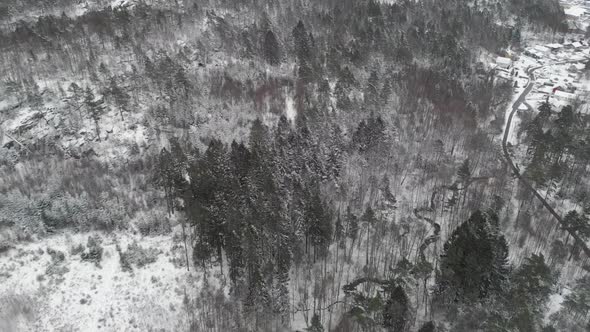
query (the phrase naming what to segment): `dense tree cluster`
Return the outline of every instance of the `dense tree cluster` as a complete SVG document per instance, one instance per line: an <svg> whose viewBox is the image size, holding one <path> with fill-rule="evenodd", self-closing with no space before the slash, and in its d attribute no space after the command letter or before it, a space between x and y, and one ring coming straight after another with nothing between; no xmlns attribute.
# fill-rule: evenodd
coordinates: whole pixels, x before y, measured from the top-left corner
<svg viewBox="0 0 590 332"><path fill-rule="evenodd" d="M511 269L507 263L508 249L503 236L498 233L496 217L492 213L475 212L470 219L457 228L445 244L440 271L437 277L436 302L447 314L455 329L459 331L478 330L541 331L544 326L543 318L549 296L553 291L559 275L548 266L543 255L534 254L526 259L517 269Z"/></svg>
<svg viewBox="0 0 590 332"><path fill-rule="evenodd" d="M539 112L525 127L527 137L530 141L527 152L531 158L527 171L529 177L539 184L544 184L552 180L569 182L572 176L577 178L584 175L590 160L590 137L588 133L588 122L584 115L577 112L569 105L562 108L559 112L555 112L550 104L546 102L539 107Z"/></svg>
<svg viewBox="0 0 590 332"><path fill-rule="evenodd" d="M512 95L512 84L499 82L480 61L481 53L498 53L510 46L518 46L524 28L561 30L564 15L555 0L499 1L394 1L354 0L292 1L180 0L163 4L140 1L129 6L92 7L78 16L50 10L67 6L69 1L9 0L0 5L0 68L5 78L1 87L8 97L42 114L44 102L56 103L64 118L55 137L77 139L90 130L92 138L80 145L108 144L114 116L124 130L149 137L145 146L123 146L130 153L112 163L92 163L92 152L80 153L46 141L20 149L22 161L34 164L43 151L78 158L82 171L74 178L70 173L48 190L47 170L22 172L3 146L0 150L2 183L0 211L17 210L0 218L0 225L14 225L13 219L40 221L48 231L83 222L85 228L114 229L140 209L156 216L136 226L142 236L171 230L168 217L180 223L186 268L203 269L206 283L212 270L229 279L230 298L203 290L199 298L185 301L194 314L214 299L223 322L212 323L207 317L191 321L192 330L279 330L290 325L296 314L304 316L308 331L340 330L345 331L436 331L445 325L454 331L541 331L544 327L543 312L556 283L555 264L577 253L563 233L526 247L526 260L508 265L508 248L521 234L535 236L551 227L539 217L525 192L513 198L512 181L492 139L504 123L504 111ZM576 208L564 216L563 228L589 239L588 215L590 195L576 178L587 178L590 141L587 118L568 106L557 112L544 103L538 115L524 126L529 144L525 175L551 190L576 191ZM580 322L588 313L587 278L581 278L579 290L566 296L565 307ZM23 4L50 12L32 20L13 21ZM22 178L45 195L37 195L15 185ZM500 22L511 21L515 13L521 14L514 26ZM56 174L70 169L56 162ZM127 196L113 187L123 182ZM515 225L507 225L508 216L517 215Z"/></svg>
<svg viewBox="0 0 590 332"><path fill-rule="evenodd" d="M443 256L441 263L440 274L437 279L441 300L445 303L461 301L467 303L485 298L492 294L500 292L504 285L504 279L507 272L507 266L508 248L504 237L498 233L497 217L481 212L476 212L469 219L456 229L445 244Z"/></svg>
<svg viewBox="0 0 590 332"><path fill-rule="evenodd" d="M204 154L180 150L177 142L173 142L171 152L162 149L157 174L172 206L185 213L194 234L193 257L195 265L206 267L216 261L223 270L223 259L227 257L233 293L244 300L244 306L258 315L274 313L283 316L288 320L289 306L287 284L292 263L298 264L305 256L313 260L326 255L326 251L333 238L334 215L331 208L324 200L320 192L320 183L336 176L342 160L324 152L325 146L315 143L302 119L294 126L283 116L276 130L271 131L259 119L253 122L248 146L234 141L229 147L218 140L211 140Z"/></svg>

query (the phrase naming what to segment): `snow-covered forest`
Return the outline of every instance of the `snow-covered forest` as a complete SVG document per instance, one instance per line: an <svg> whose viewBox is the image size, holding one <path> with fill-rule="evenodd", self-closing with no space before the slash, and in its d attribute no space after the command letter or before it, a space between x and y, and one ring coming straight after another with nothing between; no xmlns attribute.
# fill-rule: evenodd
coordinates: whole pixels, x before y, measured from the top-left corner
<svg viewBox="0 0 590 332"><path fill-rule="evenodd" d="M1 0L0 11L0 331L391 331L395 332L490 331L590 331L590 87L590 6L579 0L176 0Z"/></svg>

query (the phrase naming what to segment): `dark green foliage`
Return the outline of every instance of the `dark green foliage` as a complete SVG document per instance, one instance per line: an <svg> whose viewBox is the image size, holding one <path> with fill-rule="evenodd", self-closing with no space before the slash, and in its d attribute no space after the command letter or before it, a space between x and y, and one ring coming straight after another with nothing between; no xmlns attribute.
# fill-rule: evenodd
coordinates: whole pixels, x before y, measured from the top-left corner
<svg viewBox="0 0 590 332"><path fill-rule="evenodd" d="M469 302L484 299L490 295L501 291L506 280L508 248L504 237L498 232L496 217L477 210L470 218L455 230L445 244L441 262L440 272L437 278L437 292L442 302L454 301Z"/></svg>
<svg viewBox="0 0 590 332"><path fill-rule="evenodd" d="M544 102L539 108L539 112L535 118L524 125L524 129L527 135L528 145L527 153L530 158L525 173L531 179L539 185L549 185L553 182L566 181L571 181L581 175L579 165L587 165L590 160L590 155L588 151L589 132L583 123L583 118L569 105L564 107L555 114L550 104Z"/></svg>
<svg viewBox="0 0 590 332"><path fill-rule="evenodd" d="M555 31L564 31L568 28L565 22L565 14L559 2L555 0L529 0L525 1L511 0L511 3L514 7L515 12L537 24L546 25Z"/></svg>
<svg viewBox="0 0 590 332"><path fill-rule="evenodd" d="M119 254L120 262L121 267L123 271L132 272L132 267L135 266L140 269L146 265L156 262L159 252L156 248L145 248L141 246L135 241L128 246L126 251L122 251L120 247L116 247Z"/></svg>
<svg viewBox="0 0 590 332"><path fill-rule="evenodd" d="M505 207L506 203L502 197L498 195L494 195L492 199L492 202L490 208L496 215L499 215L502 209Z"/></svg>
<svg viewBox="0 0 590 332"><path fill-rule="evenodd" d="M129 262L128 258L122 251L121 247L117 244L116 248L119 255L119 261L122 271L127 272L131 272L134 270L133 269L130 262Z"/></svg>
<svg viewBox="0 0 590 332"><path fill-rule="evenodd" d="M371 226L375 225L377 221L375 213L373 209L369 206L366 209L364 214L362 215L361 220L362 221L366 223L370 226Z"/></svg>
<svg viewBox="0 0 590 332"><path fill-rule="evenodd" d="M108 92L108 96L112 98L119 109L120 114L122 122L124 120L123 115L123 111L127 111L128 105L130 101L130 97L128 93L122 88L117 84L116 78L112 76L109 87L107 91Z"/></svg>
<svg viewBox="0 0 590 332"><path fill-rule="evenodd" d="M304 216L307 226L306 233L306 237L308 237L312 245L318 249L325 249L330 242L332 235L331 215L322 200L317 189L309 198L307 204L308 208Z"/></svg>
<svg viewBox="0 0 590 332"><path fill-rule="evenodd" d="M73 256L76 255L81 254L84 250L85 249L84 244L81 243L75 246L72 246L70 250L70 254Z"/></svg>
<svg viewBox="0 0 590 332"><path fill-rule="evenodd" d="M590 312L590 276L584 276L577 280L574 288L573 286L572 292L566 296L563 304L566 309L571 312L575 315L581 317L587 317Z"/></svg>
<svg viewBox="0 0 590 332"><path fill-rule="evenodd" d="M385 209L396 209L397 198L395 196L391 191L390 186L390 182L389 178L386 174L382 179L380 185L380 189L382 196L382 202L381 206Z"/></svg>
<svg viewBox="0 0 590 332"><path fill-rule="evenodd" d="M325 330L324 329L321 323L319 315L316 313L314 313L312 317L310 327L306 329L306 331L311 332L322 332Z"/></svg>
<svg viewBox="0 0 590 332"><path fill-rule="evenodd" d="M336 241L338 241L342 239L345 234L345 230L340 216L338 214L334 227L334 237Z"/></svg>
<svg viewBox="0 0 590 332"><path fill-rule="evenodd" d="M510 280L511 289L507 301L506 306L511 308L510 325L519 331L534 331L539 330L542 324L545 307L546 302L549 298L557 279L557 277L546 264L543 255L537 255L533 254L530 258L526 258L523 264L516 270L512 274Z"/></svg>
<svg viewBox="0 0 590 332"><path fill-rule="evenodd" d="M351 212L350 206L348 207L347 208L346 218L347 228L347 236L353 240L353 241L356 240L358 233L359 230L358 217Z"/></svg>
<svg viewBox="0 0 590 332"><path fill-rule="evenodd" d="M513 29L512 34L512 38L511 36L512 43L517 44L519 44L521 41L521 29L518 27L517 27Z"/></svg>
<svg viewBox="0 0 590 332"><path fill-rule="evenodd" d="M371 116L367 121L363 120L360 122L355 132L352 140L353 144L360 152L375 151L381 144L385 143L386 136L385 133L385 124L380 116L375 117Z"/></svg>
<svg viewBox="0 0 590 332"><path fill-rule="evenodd" d="M171 227L169 218L166 216L161 216L153 216L142 219L137 222L137 229L141 235L145 236L156 235L160 235L167 234L171 232Z"/></svg>
<svg viewBox="0 0 590 332"><path fill-rule="evenodd" d="M471 177L472 173L471 172L469 161L467 158L461 165L458 170L457 173L459 179L462 183L466 183Z"/></svg>
<svg viewBox="0 0 590 332"><path fill-rule="evenodd" d="M380 99L379 90L379 79L377 75L377 71L372 70L366 86L364 94L364 99L366 104L372 107L377 107L379 104L379 97ZM387 94L390 93L386 91L383 99L387 99Z"/></svg>
<svg viewBox="0 0 590 332"><path fill-rule="evenodd" d="M177 197L182 197L187 185L187 182L184 176L184 172L186 171L187 163L186 157L179 144L177 139L173 138L170 141L171 149L171 153L165 148L161 150L155 176L156 183L164 189L168 212L171 213L177 206L175 199Z"/></svg>
<svg viewBox="0 0 590 332"><path fill-rule="evenodd" d="M291 265L306 258L314 261L324 256L334 236L332 210L322 197L318 182L327 177L322 167L325 156L319 153L311 139L311 134L304 119L300 118L294 130L283 117L274 136L259 119L252 123L248 148L242 143L233 142L229 148L219 140L210 140L207 150L201 155L186 157L178 142L171 140L171 153L163 149L160 159L161 166L157 172L160 182L169 196L170 205L184 212L195 234L193 245L193 262L206 268L211 262L223 267L223 260L227 256L232 294L243 300L246 313L253 315L265 315L272 313L287 325L290 309L288 281ZM342 221L338 229L340 236L346 235ZM334 163L339 163L340 156L336 156ZM189 183L183 173L188 172Z"/></svg>
<svg viewBox="0 0 590 332"><path fill-rule="evenodd" d="M395 286L385 304L383 315L383 326L394 331L404 331L409 326L410 320L410 307L409 300L405 292L401 286Z"/></svg>
<svg viewBox="0 0 590 332"><path fill-rule="evenodd" d="M430 321L423 324L418 331L419 332L434 332L436 331L436 327L433 321Z"/></svg>
<svg viewBox="0 0 590 332"><path fill-rule="evenodd" d="M51 277L56 277L60 278L69 271L68 267L64 265L65 261L65 257L64 253L58 250L54 250L51 248L47 248L47 252L51 257L51 261L47 266L45 271L45 275Z"/></svg>
<svg viewBox="0 0 590 332"><path fill-rule="evenodd" d="M298 59L305 59L309 60L311 55L310 51L310 42L308 38L309 37L303 22L299 20L295 28L293 29L292 34L294 40L294 44L296 52Z"/></svg>
<svg viewBox="0 0 590 332"><path fill-rule="evenodd" d="M563 220L564 222L563 228L567 229L569 231L574 232L583 238L590 238L590 222L589 218L582 214L579 214L577 211L573 210L567 213Z"/></svg>
<svg viewBox="0 0 590 332"><path fill-rule="evenodd" d="M390 288L391 281L368 278L360 278L342 287L346 295L351 298L352 302L351 308L347 313L347 317L358 324L362 330L371 330L381 328L386 324L384 317L389 316L391 322L397 318L390 314L394 315L398 312L394 312L386 313L387 307L382 296L384 294L389 297L392 290L396 287ZM380 291L375 294L367 294L361 290L361 285L375 283L381 286L382 291ZM399 308L394 303L392 307ZM397 302L395 300L391 303Z"/></svg>
<svg viewBox="0 0 590 332"><path fill-rule="evenodd" d="M102 115L104 111L104 106L103 102L104 102L102 98L97 100L92 90L88 86L85 91L84 100L84 104L86 108L89 113L90 117L95 123L96 136L99 141L100 139L100 135L99 122Z"/></svg>
<svg viewBox="0 0 590 332"><path fill-rule="evenodd" d="M265 35L264 44L264 56L267 63L273 66L278 65L281 60L281 52L279 43L274 33L270 30L268 30Z"/></svg>
<svg viewBox="0 0 590 332"><path fill-rule="evenodd" d="M81 259L85 261L89 261L94 263L99 266L102 259L103 249L101 244L102 240L97 236L89 236L86 246L87 249L81 253Z"/></svg>
<svg viewBox="0 0 590 332"><path fill-rule="evenodd" d="M90 10L76 18L46 16L34 22L10 23L0 40L0 46L13 50L33 50L25 62L10 64L11 77L54 70L37 66L42 56L67 59L62 64L91 77L93 84L106 83L105 96L122 112L132 112L131 92L141 105L153 103L161 118L146 117L150 130L169 129L176 133L189 128L219 129L212 122L202 123L202 108L216 116L240 109L248 110L253 99L274 102L295 91L297 118L294 124L282 116L277 128L267 128L260 119L252 123L250 142L233 142L230 146L198 129L198 136L208 148L201 156L174 139L158 156L157 183L163 189L168 211L187 224L195 263L204 269L229 267L231 294L244 302L247 313L279 315L284 321L289 315L289 272L292 265L324 256L333 238L358 240L359 223L366 228L367 246L381 239L381 230L388 227L375 210L394 210L396 203L388 179L377 185L380 172L391 165L378 165L370 185L380 187L376 198L364 212L366 200L354 205L360 219L350 209L333 224L332 190L337 184L344 198L334 200L339 209L355 188L343 182L356 165L345 164L347 154L383 155L390 150L389 133L399 129L401 136L412 137L411 131L431 130L427 123L446 124L476 113L488 118L486 105L472 109L473 85L493 88L472 74L472 60L482 46L491 52L507 48L511 41L519 41L520 30L497 23L505 16L478 5L452 1L384 3L380 1L329 1L320 3L282 5L268 1L222 1L218 4L182 3L168 7L139 4L125 8ZM364 303L380 326L383 301L387 302L389 324L396 329L407 328L406 311L410 301L400 286L383 298L366 296ZM72 84L72 91L96 124L98 137L102 112L102 100ZM478 249L494 251L493 258L501 259L501 240L474 227L476 240L461 238L452 247L484 242ZM129 53L119 59L139 59L130 72L114 61L101 65L96 75L96 64L116 49ZM200 31L183 46L165 38L179 34L172 28L180 26L183 32ZM565 112L554 125L561 130L576 123L571 113ZM208 91L198 80L216 75L209 95L199 99L198 90ZM226 68L215 69L214 63L218 52L228 59L239 59ZM419 261L410 271L419 276L429 275L432 266ZM477 282L489 289L485 268L475 264L469 267L482 275ZM465 183L472 174L467 163L457 174ZM27 84L31 103L42 93L32 84ZM274 67L286 62L279 74L277 68L260 69L260 59ZM557 150L544 147L539 160L544 160ZM470 277L466 271L457 271L459 285ZM335 105L331 105L331 82L335 81ZM152 226L138 227L143 235L151 234ZM45 1L43 12L50 12L54 1ZM7 1L35 6L34 0ZM484 262L492 266L498 263L484 255ZM130 260L125 254L121 265L127 269ZM267 10L277 24L273 26L263 10ZM432 110L422 110L422 104L432 104ZM188 114L184 120L173 120L184 112ZM319 317L314 315L312 322L318 329ZM456 205L457 199L454 195L449 205ZM295 61L296 72L288 73ZM218 14L208 7L220 7ZM366 157L370 168L376 164ZM441 147L440 160L446 157ZM557 170L560 163L550 163Z"/></svg>
<svg viewBox="0 0 590 332"><path fill-rule="evenodd" d="M554 292L554 288L559 274L553 272L545 262L543 256L534 254L525 260L521 266L507 274L508 280L500 291L489 295L486 299L479 302L456 302L454 310L449 310L449 319L453 324L452 330L462 331L471 330L494 331L518 331L522 332L535 331L543 331L544 315L546 311L546 304L549 299L550 294Z"/></svg>

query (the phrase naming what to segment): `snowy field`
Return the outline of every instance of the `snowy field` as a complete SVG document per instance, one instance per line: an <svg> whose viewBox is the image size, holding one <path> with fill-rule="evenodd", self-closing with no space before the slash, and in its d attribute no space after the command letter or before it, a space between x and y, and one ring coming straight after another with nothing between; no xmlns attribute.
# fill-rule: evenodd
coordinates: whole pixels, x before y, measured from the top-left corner
<svg viewBox="0 0 590 332"><path fill-rule="evenodd" d="M187 272L186 268L173 263L178 252L171 250L174 242L172 236L142 237L120 233L104 236L96 234L73 234L65 233L52 236L38 242L22 243L0 255L0 306L7 306L9 310L0 310L4 317L0 317L0 331L109 331L186 330L186 314L183 304L185 294L194 295L196 289L202 288L203 273ZM134 241L139 241L141 247L154 249L153 257L142 267L132 266L132 271L123 271L117 245L124 251ZM102 258L99 263L81 259L81 253L74 253L77 246L86 244L89 236L99 236L103 250Z"/></svg>

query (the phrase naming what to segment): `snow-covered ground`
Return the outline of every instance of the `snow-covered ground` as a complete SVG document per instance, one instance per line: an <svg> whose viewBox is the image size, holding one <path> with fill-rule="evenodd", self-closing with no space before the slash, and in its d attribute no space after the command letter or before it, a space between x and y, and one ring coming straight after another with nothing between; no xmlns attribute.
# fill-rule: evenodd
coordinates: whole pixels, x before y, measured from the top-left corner
<svg viewBox="0 0 590 332"><path fill-rule="evenodd" d="M531 109L536 113L540 105L546 101L550 103L556 111L567 105L579 104L578 111L587 112L589 108L587 104L590 87L590 76L586 74L585 63L590 60L590 40L580 33L568 33L560 44L555 40L549 40L545 37L534 35L525 37L523 41L525 51L520 54L509 53L513 61L510 68L497 70L498 79L507 79L516 82L513 99L506 111L506 119L511 112L513 105L523 93L526 82L522 79L530 79L527 70L531 68L537 68L534 72L533 88L520 105L510 125L508 140L514 152L514 161L516 165L523 164L519 161L525 153L526 147L518 142L519 125L521 121L519 113ZM550 316L560 311L565 296L571 292L569 282L579 275L581 268L568 262L561 270L561 281L559 285L551 296L544 316L546 323L550 323ZM587 27L590 22L590 8L586 1L572 0L562 1L562 5L566 10L570 26ZM518 246L511 244L511 259L516 256L525 257L531 253L518 251ZM558 211L563 215L568 211L562 206ZM544 190L538 189L541 194L551 199ZM498 58L498 68L502 62L503 58ZM566 203L561 204L565 206L571 205ZM508 124L506 120L505 128Z"/></svg>
<svg viewBox="0 0 590 332"><path fill-rule="evenodd" d="M580 33L571 32L565 35L562 42L550 41L536 36L523 40L524 52L518 53L509 50L507 52L512 62L509 68L502 67L503 57L499 57L496 61L496 74L499 80L510 80L515 87L512 102L506 110L506 120L512 109L512 105L523 92L530 79L526 71L531 68L537 68L534 73L533 89L528 93L520 110L525 111L530 106L535 113L542 102L548 101L555 110L559 110L564 106L574 103L582 103L580 110L585 111L589 110L586 102L590 89L590 76L585 74L585 63L590 60L590 40ZM586 7L585 2L574 0L562 1L563 8L574 10L579 15L575 17L569 17L570 21L587 25L590 20L590 11L580 9ZM516 137L520 120L517 112L512 122L508 142L516 143Z"/></svg>
<svg viewBox="0 0 590 332"><path fill-rule="evenodd" d="M173 257L179 253L171 249L173 244L172 236L143 237L120 233L103 236L96 234L65 233L52 236L38 242L22 243L0 255L0 310L0 315L0 331L108 331L187 330L183 300L186 293L193 297L202 286L204 275L173 264ZM133 266L133 272L124 271L121 265L117 245L124 251L134 240L145 249L154 247L158 250L156 261L141 267ZM99 264L82 260L79 253L72 252L72 248L87 243L88 236L98 236L102 239L103 257ZM63 259L53 258L51 253L57 257L63 253Z"/></svg>
<svg viewBox="0 0 590 332"><path fill-rule="evenodd" d="M170 261L178 253L170 248L174 245L173 236L142 237L133 234L119 233L102 237L104 252L100 267L71 252L73 246L87 243L89 234L57 234L38 242L22 243L0 255L0 307L5 306L15 310L0 310L6 317L0 316L0 331L61 331L65 330L104 331L144 331L152 329L164 329L169 331L186 330L187 316L183 306L184 294L196 294L203 286L203 271L188 271ZM504 78L516 81L513 102L517 99L528 83L527 68L545 65L535 73L536 79L534 89L525 100L535 109L558 86L566 91L576 87L588 87L590 82L581 75L580 61L576 64L558 64L577 58L582 59L590 54L590 46L586 44L581 47L547 53L545 58L535 59L524 54L513 54L513 70L502 71ZM76 148L87 151L91 148L98 155L109 161L128 154L128 149L136 143L140 148L149 147L154 135L149 133L140 115L126 114L123 122L114 109L101 119L100 140L94 138L95 124L87 119L82 122L82 129L59 139L64 149ZM30 134L39 138L52 136L62 124L61 116L50 109L36 111L21 109L13 118L1 124L0 132L14 133L25 127L31 126ZM122 269L117 244L124 250L135 240L143 247L161 250L156 261L143 267L134 267L133 274ZM291 280L292 309L299 310L303 295L313 292L314 279L318 271L293 273ZM331 265L329 273L346 283L362 271L365 246L360 246L350 254L357 259L340 267ZM558 311L566 291L552 295L547 316ZM293 122L297 115L292 96L285 96L286 116ZM302 311L294 316L293 329L305 329L309 318ZM515 143L520 120L517 114L512 123L510 142ZM64 259L57 261L49 253L52 249L63 253ZM343 298L340 284L329 285L331 292L340 292L339 300ZM119 6L131 3L125 0L113 0L110 5ZM565 102L550 96L550 100L558 108ZM333 326L341 309L335 305ZM336 256L336 244L331 247L331 255ZM81 7L76 9L78 16L87 9ZM11 106L0 100L0 109ZM401 201L414 201L402 196ZM569 39L580 38L577 34Z"/></svg>

